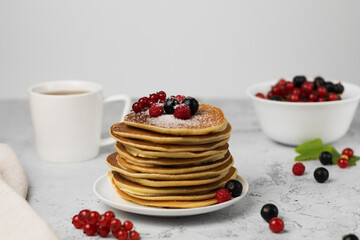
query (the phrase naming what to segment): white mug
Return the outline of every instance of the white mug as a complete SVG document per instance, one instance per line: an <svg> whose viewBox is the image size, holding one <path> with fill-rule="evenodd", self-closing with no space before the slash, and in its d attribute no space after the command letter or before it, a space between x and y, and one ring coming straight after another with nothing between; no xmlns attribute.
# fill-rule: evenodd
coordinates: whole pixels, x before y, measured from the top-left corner
<svg viewBox="0 0 360 240"><path fill-rule="evenodd" d="M37 84L29 88L30 102L30 107L34 130L36 146L39 155L43 160L53 162L76 162L91 159L98 155L100 146L108 145L114 142L112 138L101 139L101 132L103 103L119 101L124 101L124 108L121 121L130 109L130 98L126 95L117 95L102 99L102 86L97 83L73 80L63 80L61 81L54 81Z"/></svg>

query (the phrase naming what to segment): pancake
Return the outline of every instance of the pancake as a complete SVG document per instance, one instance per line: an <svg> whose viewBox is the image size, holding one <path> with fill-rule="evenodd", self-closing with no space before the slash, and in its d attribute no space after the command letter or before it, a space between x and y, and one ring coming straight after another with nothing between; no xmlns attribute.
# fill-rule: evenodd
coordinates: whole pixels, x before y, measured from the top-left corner
<svg viewBox="0 0 360 240"><path fill-rule="evenodd" d="M146 130L133 127L129 126L122 122L121 123L117 123L111 126L110 131L110 135L117 140L118 136L122 137L135 139L142 140L148 142L163 144L168 144L191 145L204 144L208 143L217 142L226 139L230 137L232 127L228 122L226 129L223 131L214 133L210 133L206 135L197 135L179 136L167 134L163 134Z"/></svg>
<svg viewBox="0 0 360 240"><path fill-rule="evenodd" d="M143 166L155 166L159 165L170 166L187 166L201 164L208 162L211 162L216 161L224 157L228 152L229 151L222 151L209 156L194 158L175 158L177 159L169 158L162 158L152 159L135 156L132 155L127 152L124 146L120 143L116 143L115 148L119 155L127 161L127 162Z"/></svg>
<svg viewBox="0 0 360 240"><path fill-rule="evenodd" d="M211 150L195 152L165 152L155 151L145 150L129 146L125 146L127 152L134 156L138 156L146 158L194 158L208 156L219 153L226 153L229 145L226 142L226 144L220 147Z"/></svg>
<svg viewBox="0 0 360 240"><path fill-rule="evenodd" d="M127 194L123 191L120 190L111 178L111 182L113 186L117 192L121 197L125 199L142 205L155 207L170 208L195 208L209 206L217 203L217 202L216 198L194 201L160 201L148 200L136 198Z"/></svg>
<svg viewBox="0 0 360 240"><path fill-rule="evenodd" d="M151 131L165 134L176 135L205 135L211 133L224 131L226 128L228 123L223 113L220 108L213 106L205 104L199 104L199 108L197 112L190 119L184 120L175 118L172 114L164 114L160 116L156 117L150 117L148 111L149 110L137 113L133 112L125 116L124 121L126 125Z"/></svg>
<svg viewBox="0 0 360 240"><path fill-rule="evenodd" d="M126 146L128 146L145 150L157 151L166 152L192 152L205 151L213 149L220 147L224 145L228 142L229 138L227 138L217 142L204 144L194 145L186 145L164 144L160 144L148 142L146 142L139 140L117 136L113 137L119 142Z"/></svg>
<svg viewBox="0 0 360 240"><path fill-rule="evenodd" d="M224 157L219 160L212 162L198 165L190 166L183 166L185 167L179 166L174 167L154 166L141 166L134 164L128 162L124 159L118 154L116 157L117 162L121 165L125 167L126 169L130 169L134 171L145 173L162 174L183 174L187 173L204 171L210 169L212 169L221 165L222 165L229 160L231 156L229 151Z"/></svg>
<svg viewBox="0 0 360 240"><path fill-rule="evenodd" d="M185 195L194 194L208 192L216 190L220 188L223 188L228 180L236 178L236 172L237 172L236 168L232 167L229 171L226 176L218 181L208 184L197 186L175 187L154 187L144 186L126 179L119 174L115 171L110 171L108 175L112 176L117 187L121 189L124 189L132 193L142 195L166 195L164 196L173 195L180 195L187 194Z"/></svg>
<svg viewBox="0 0 360 240"><path fill-rule="evenodd" d="M176 174L146 173L138 172L125 168L122 164L117 161L116 156L116 153L110 154L107 159L107 164L115 171L119 173L124 177L131 180L131 181L140 183L144 185L151 186L159 187L174 186L187 186L205 184L216 181L222 178L229 170L233 166L233 161L232 157L230 158L221 165L217 167L200 172L196 172L181 174Z"/></svg>
<svg viewBox="0 0 360 240"><path fill-rule="evenodd" d="M127 195L140 199L158 201L170 200L175 201L173 200L182 201L192 201L208 199L217 197L216 196L216 191L213 191L209 193L196 194L192 195L174 195L166 196L146 195L142 195L134 194L124 189L121 190L127 194Z"/></svg>

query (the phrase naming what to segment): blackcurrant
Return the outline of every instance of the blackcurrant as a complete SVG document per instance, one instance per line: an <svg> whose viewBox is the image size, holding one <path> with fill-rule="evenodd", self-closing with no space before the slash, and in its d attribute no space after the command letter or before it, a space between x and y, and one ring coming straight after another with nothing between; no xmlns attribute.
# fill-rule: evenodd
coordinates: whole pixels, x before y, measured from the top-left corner
<svg viewBox="0 0 360 240"><path fill-rule="evenodd" d="M227 180L225 187L228 191L229 190L232 196L233 197L237 197L241 195L243 188L242 184L237 180L233 179L228 181Z"/></svg>
<svg viewBox="0 0 360 240"><path fill-rule="evenodd" d="M339 83L335 85L334 88L334 92L338 94L342 94L344 90L344 88L342 84L340 83Z"/></svg>
<svg viewBox="0 0 360 240"><path fill-rule="evenodd" d="M302 84L306 82L307 80L305 76L296 76L293 78L293 82L296 88L300 88Z"/></svg>
<svg viewBox="0 0 360 240"><path fill-rule="evenodd" d="M320 168L315 169L314 173L314 177L316 181L320 183L324 183L329 177L329 173L327 169L322 167L318 167Z"/></svg>
<svg viewBox="0 0 360 240"><path fill-rule="evenodd" d="M268 203L269 204L265 204L261 209L261 213L260 211L262 217L268 222L273 218L278 216L278 209L274 204Z"/></svg>
<svg viewBox="0 0 360 240"><path fill-rule="evenodd" d="M352 234L349 234L345 236L344 235L343 240L359 240L359 239L356 235Z"/></svg>
<svg viewBox="0 0 360 240"><path fill-rule="evenodd" d="M179 105L180 103L177 99L170 97L172 98L167 98L164 104L164 110L166 114L173 114L174 112L174 106Z"/></svg>
<svg viewBox="0 0 360 240"><path fill-rule="evenodd" d="M187 96L189 97L187 97L181 102L184 104L190 107L191 113L191 115L194 115L197 111L199 107L199 103L198 102L195 98L191 97Z"/></svg>
<svg viewBox="0 0 360 240"><path fill-rule="evenodd" d="M332 82L328 81L330 82L326 82L325 88L326 86L327 92L331 93L329 92L334 92L335 90L335 86Z"/></svg>
<svg viewBox="0 0 360 240"><path fill-rule="evenodd" d="M319 156L319 159L322 164L325 165L331 165L333 164L332 159L332 154L330 152L326 151L322 152Z"/></svg>
<svg viewBox="0 0 360 240"><path fill-rule="evenodd" d="M278 101L282 101L282 98L279 96L273 96L269 99L271 100Z"/></svg>
<svg viewBox="0 0 360 240"><path fill-rule="evenodd" d="M315 78L314 81L314 89L316 90L318 87L326 85L325 84L325 80L321 77L319 76Z"/></svg>

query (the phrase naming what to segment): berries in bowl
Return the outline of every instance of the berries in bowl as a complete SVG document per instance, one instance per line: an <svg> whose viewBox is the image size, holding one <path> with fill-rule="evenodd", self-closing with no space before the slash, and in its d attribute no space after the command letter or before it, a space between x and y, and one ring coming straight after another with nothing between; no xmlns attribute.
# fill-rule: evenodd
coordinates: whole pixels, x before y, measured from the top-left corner
<svg viewBox="0 0 360 240"><path fill-rule="evenodd" d="M248 88L247 92L253 103L262 129L267 136L278 142L289 145L298 145L306 141L317 138L321 138L326 143L333 142L345 135L350 126L359 102L360 96L360 88L356 85L344 82L333 81L332 83L321 78L317 77L309 82L304 76L296 76L290 81L283 79L276 81L259 83ZM334 87L339 88L334 91ZM323 79L324 83L320 80L318 79ZM323 87L327 88L325 92Z"/></svg>

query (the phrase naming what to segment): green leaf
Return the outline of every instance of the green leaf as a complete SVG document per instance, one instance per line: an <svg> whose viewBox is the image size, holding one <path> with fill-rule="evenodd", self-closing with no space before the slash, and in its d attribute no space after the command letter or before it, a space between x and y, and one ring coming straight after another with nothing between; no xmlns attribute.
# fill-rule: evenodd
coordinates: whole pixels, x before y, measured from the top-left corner
<svg viewBox="0 0 360 240"><path fill-rule="evenodd" d="M322 146L321 144L320 148L318 145L317 148L313 148L307 151L303 151L301 154L296 157L295 156L295 161L302 161L317 160L319 159L319 155L324 151L328 151L331 152L333 148L329 145Z"/></svg>
<svg viewBox="0 0 360 240"><path fill-rule="evenodd" d="M295 150L297 153L301 153L308 152L314 150L319 149L324 146L323 145L322 140L319 138L316 139L302 143L302 144L295 148Z"/></svg>
<svg viewBox="0 0 360 240"><path fill-rule="evenodd" d="M356 165L356 161L360 160L360 157L358 156L353 156L353 157L349 159L349 166L355 166Z"/></svg>

